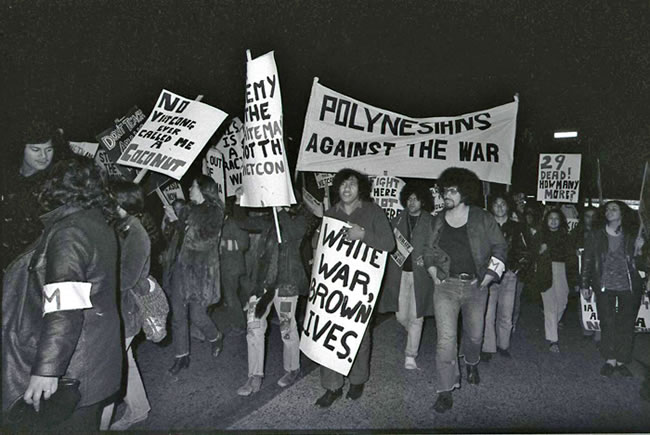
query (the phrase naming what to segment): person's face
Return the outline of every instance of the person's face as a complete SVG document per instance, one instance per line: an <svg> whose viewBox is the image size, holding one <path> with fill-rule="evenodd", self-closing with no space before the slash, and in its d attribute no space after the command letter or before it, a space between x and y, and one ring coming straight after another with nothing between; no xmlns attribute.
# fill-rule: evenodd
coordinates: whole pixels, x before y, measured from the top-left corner
<svg viewBox="0 0 650 435"><path fill-rule="evenodd" d="M605 213L605 217L608 223L609 222L615 221L621 219L621 210L618 204L614 203L611 203L606 206Z"/></svg>
<svg viewBox="0 0 650 435"><path fill-rule="evenodd" d="M595 212L594 210L588 210L584 212L583 219L584 224L586 228L591 228L593 223Z"/></svg>
<svg viewBox="0 0 650 435"><path fill-rule="evenodd" d="M413 193L408 197L407 202L407 206L409 213L410 214L415 216L419 214L421 210L422 204L415 193Z"/></svg>
<svg viewBox="0 0 650 435"><path fill-rule="evenodd" d="M561 222L561 218L559 214L560 213L555 212L551 213L550 213L547 219L547 225L550 231L556 231L560 228Z"/></svg>
<svg viewBox="0 0 650 435"><path fill-rule="evenodd" d="M452 209L456 207L461 204L462 200L461 194L458 190L458 186L452 186L443 188L443 197L446 210L447 209Z"/></svg>
<svg viewBox="0 0 650 435"><path fill-rule="evenodd" d="M189 192L189 196L191 201L196 204L201 204L204 200L204 198L202 194L198 184L196 180L194 180L190 188Z"/></svg>
<svg viewBox="0 0 650 435"><path fill-rule="evenodd" d="M494 216L499 218L506 217L508 214L508 205L506 201L502 198L497 198L492 205L492 212Z"/></svg>
<svg viewBox="0 0 650 435"><path fill-rule="evenodd" d="M518 193L513 196L513 198L516 209L519 213L524 213L526 201L525 200L525 194L523 193Z"/></svg>
<svg viewBox="0 0 650 435"><path fill-rule="evenodd" d="M346 180L340 185L339 190L339 196L341 200L344 204L352 204L358 199L359 195L359 183L356 177L352 176Z"/></svg>
<svg viewBox="0 0 650 435"><path fill-rule="evenodd" d="M24 151L23 166L24 170L31 175L36 172L44 170L48 168L52 161L54 153L53 145L51 140L43 143L26 144Z"/></svg>

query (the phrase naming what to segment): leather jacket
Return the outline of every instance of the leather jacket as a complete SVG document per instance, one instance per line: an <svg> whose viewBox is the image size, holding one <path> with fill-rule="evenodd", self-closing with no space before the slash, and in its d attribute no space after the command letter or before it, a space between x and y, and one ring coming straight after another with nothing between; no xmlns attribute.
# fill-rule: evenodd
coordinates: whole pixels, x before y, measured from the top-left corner
<svg viewBox="0 0 650 435"><path fill-rule="evenodd" d="M74 378L80 380L81 406L91 405L107 398L120 388L123 348L120 333L120 318L117 302L117 280L118 250L115 232L105 221L100 209L87 210L69 206L63 206L41 217L45 228L41 237L13 262L7 269L3 280L2 369L3 404L5 408L25 392L31 375ZM75 284L89 285L90 308L69 308L79 304ZM47 289L55 289L48 297Z"/></svg>
<svg viewBox="0 0 650 435"><path fill-rule="evenodd" d="M603 270L603 264L608 251L608 240L605 228L601 228L589 232L585 241L585 248L582 261L581 284L581 288L585 289L590 288L594 291L604 291L601 282ZM642 280L637 268L637 258L634 257L634 252L635 236L626 232L624 235L624 249L627 267L627 273L631 291L639 295L642 293Z"/></svg>

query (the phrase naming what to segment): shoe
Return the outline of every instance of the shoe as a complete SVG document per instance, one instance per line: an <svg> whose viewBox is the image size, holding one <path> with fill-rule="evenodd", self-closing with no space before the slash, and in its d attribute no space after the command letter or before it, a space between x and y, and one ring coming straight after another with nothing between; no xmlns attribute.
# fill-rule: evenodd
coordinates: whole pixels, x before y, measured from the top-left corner
<svg viewBox="0 0 650 435"><path fill-rule="evenodd" d="M327 408L331 406L333 402L340 398L342 395L342 387L334 391L328 389L316 402L316 405L322 408Z"/></svg>
<svg viewBox="0 0 650 435"><path fill-rule="evenodd" d="M493 353L489 352L480 352L480 360L485 362L489 362L491 359L493 355Z"/></svg>
<svg viewBox="0 0 650 435"><path fill-rule="evenodd" d="M632 373L626 365L622 364L616 366L616 372L620 375L624 377L633 377L633 375Z"/></svg>
<svg viewBox="0 0 650 435"><path fill-rule="evenodd" d="M601 368L600 372L601 376L607 377L611 377L616 369L613 365L606 363L601 367Z"/></svg>
<svg viewBox="0 0 650 435"><path fill-rule="evenodd" d="M549 351L552 353L560 353L560 351L559 346L557 342L552 342L549 347Z"/></svg>
<svg viewBox="0 0 650 435"><path fill-rule="evenodd" d="M480 382L480 378L478 369L477 364L475 365L466 365L467 375L467 379L468 383L474 385L478 385Z"/></svg>
<svg viewBox="0 0 650 435"><path fill-rule="evenodd" d="M449 390L448 392L443 392L438 394L438 397L433 407L434 411L438 413L443 413L447 411L453 407L453 401L452 394Z"/></svg>
<svg viewBox="0 0 650 435"><path fill-rule="evenodd" d="M497 352L503 357L507 358L511 358L511 355L507 349L502 349L497 347Z"/></svg>
<svg viewBox="0 0 650 435"><path fill-rule="evenodd" d="M263 377L258 375L252 375L254 376L249 376L245 384L237 390L237 394L241 396L249 396L259 391L262 383Z"/></svg>
<svg viewBox="0 0 650 435"><path fill-rule="evenodd" d="M406 356L405 359L405 363L404 365L405 369L410 370L414 370L418 368L414 357Z"/></svg>
<svg viewBox="0 0 650 435"><path fill-rule="evenodd" d="M365 384L350 384L350 387L346 396L346 398L353 400L357 400L358 399L362 396Z"/></svg>
<svg viewBox="0 0 650 435"><path fill-rule="evenodd" d="M280 387L284 388L294 383L297 379L300 373L300 369L296 369L298 370L289 371L285 372L285 375L280 378L277 383Z"/></svg>
<svg viewBox="0 0 650 435"><path fill-rule="evenodd" d="M223 345L224 335L220 333L219 334L218 338L213 341L209 341L211 342L211 353L214 358L218 357L221 352L223 348Z"/></svg>
<svg viewBox="0 0 650 435"><path fill-rule="evenodd" d="M189 367L190 361L190 359L189 355L187 355L180 357L176 357L173 366L169 369L169 373L174 376L178 374L181 370L186 368Z"/></svg>
<svg viewBox="0 0 650 435"><path fill-rule="evenodd" d="M121 431L126 430L133 425L145 420L148 418L148 412L136 418L134 418L126 415L121 418L110 426L109 430L116 431Z"/></svg>

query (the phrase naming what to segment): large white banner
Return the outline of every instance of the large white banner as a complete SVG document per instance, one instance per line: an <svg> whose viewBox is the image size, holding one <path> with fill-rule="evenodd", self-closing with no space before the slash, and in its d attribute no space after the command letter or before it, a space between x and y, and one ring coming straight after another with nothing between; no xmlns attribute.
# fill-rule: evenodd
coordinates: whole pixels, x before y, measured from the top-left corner
<svg viewBox="0 0 650 435"><path fill-rule="evenodd" d="M373 248L360 241L346 241L341 231L348 224L325 216L322 223L312 270L309 296L300 344L300 348L304 354L314 361L344 375L348 374L356 355L378 296L385 268L387 253Z"/></svg>
<svg viewBox="0 0 650 435"><path fill-rule="evenodd" d="M223 135L215 146L223 155L223 162L225 171L226 191L226 196L235 196L237 188L241 186L242 182L243 153L244 137L243 125L240 119L235 116Z"/></svg>
<svg viewBox="0 0 650 435"><path fill-rule="evenodd" d="M484 181L510 184L513 159L518 101L476 112L450 117L414 118L371 106L314 82L306 115L297 168L302 171L333 172L348 167L373 175L386 175L419 178L438 178L442 171L451 166L462 167L472 170Z"/></svg>
<svg viewBox="0 0 650 435"><path fill-rule="evenodd" d="M577 203L579 194L581 163L581 154L539 154L537 201L547 201L571 203Z"/></svg>
<svg viewBox="0 0 650 435"><path fill-rule="evenodd" d="M183 176L204 146L227 116L225 112L201 102L187 99L164 89L160 95L152 113L133 138L118 160L118 164L146 169L162 173L178 180Z"/></svg>
<svg viewBox="0 0 650 435"><path fill-rule="evenodd" d="M278 74L273 52L269 53L247 62L247 76L245 102L243 162L242 179L243 193L240 205L250 207L285 206L296 203L291 182L283 138L282 104Z"/></svg>
<svg viewBox="0 0 650 435"><path fill-rule="evenodd" d="M222 152L213 147L207 151L205 158L202 160L202 173L211 177L215 182L217 186L220 199L225 203L225 187L226 185L224 167L224 156Z"/></svg>

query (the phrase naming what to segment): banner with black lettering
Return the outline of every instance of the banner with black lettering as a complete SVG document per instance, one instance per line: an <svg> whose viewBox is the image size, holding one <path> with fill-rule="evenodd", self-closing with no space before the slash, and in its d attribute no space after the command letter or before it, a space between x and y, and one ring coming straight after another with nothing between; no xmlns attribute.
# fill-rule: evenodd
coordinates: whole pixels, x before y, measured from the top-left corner
<svg viewBox="0 0 650 435"><path fill-rule="evenodd" d="M418 178L435 179L449 166L463 167L474 171L481 180L506 184L510 184L513 159L518 101L484 110L457 116L422 118L414 118L372 106L347 96L314 82L306 115L300 148L297 169L302 171L333 172L349 167L368 174L383 174L388 170L388 175Z"/></svg>
<svg viewBox="0 0 650 435"><path fill-rule="evenodd" d="M69 145L72 152L83 157L94 159L98 149L99 145L98 143L86 142L76 142L70 141Z"/></svg>
<svg viewBox="0 0 650 435"><path fill-rule="evenodd" d="M600 323L598 315L596 300L594 294L588 302L580 293L581 315L581 319L584 329L592 331L596 331L600 330ZM650 332L650 299L647 295L643 295L641 304L637 316L635 324L635 332Z"/></svg>
<svg viewBox="0 0 650 435"><path fill-rule="evenodd" d="M241 186L242 182L243 153L244 135L243 125L240 119L235 117L230 124L218 142L214 147L222 153L223 157L223 163L225 174L226 196L235 196L237 188Z"/></svg>
<svg viewBox="0 0 650 435"><path fill-rule="evenodd" d="M245 101L243 163L242 180L243 194L241 198L241 205L247 207L286 206L296 203L284 147L283 130L282 103L278 73L273 51L247 62L247 75Z"/></svg>
<svg viewBox="0 0 650 435"><path fill-rule="evenodd" d="M324 217L322 223L312 269L310 289L300 345L301 351L312 360L341 374L347 375L356 356L359 346L367 327L378 296L385 268L387 253L373 248L360 241L346 241L341 230L348 224L332 218Z"/></svg>
<svg viewBox="0 0 650 435"><path fill-rule="evenodd" d="M581 154L539 154L537 201L547 201L573 203L577 203L579 194L581 163Z"/></svg>
<svg viewBox="0 0 650 435"><path fill-rule="evenodd" d="M96 155L96 160L111 178L123 178L127 180L133 180L136 175L136 170L132 168L116 164L119 158L147 118L143 111L136 106L133 106L126 115L115 120L113 125L95 136L101 146Z"/></svg>
<svg viewBox="0 0 650 435"><path fill-rule="evenodd" d="M225 112L201 102L185 98L163 89L151 114L130 142L118 160L118 164L150 170L164 174L175 179L180 180L207 142L227 116Z"/></svg>

